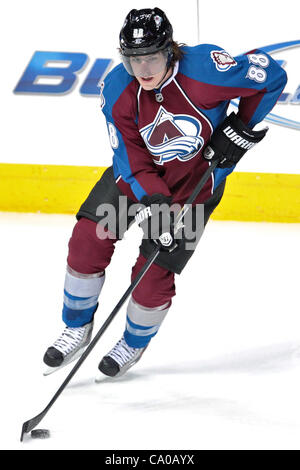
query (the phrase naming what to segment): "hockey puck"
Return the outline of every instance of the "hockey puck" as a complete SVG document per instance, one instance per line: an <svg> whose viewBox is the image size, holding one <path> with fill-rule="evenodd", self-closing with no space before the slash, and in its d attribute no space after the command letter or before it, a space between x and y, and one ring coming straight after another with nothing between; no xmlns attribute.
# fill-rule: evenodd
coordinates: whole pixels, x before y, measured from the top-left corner
<svg viewBox="0 0 300 470"><path fill-rule="evenodd" d="M50 431L47 429L36 429L31 431L31 436L32 438L41 439L45 439L50 437Z"/></svg>

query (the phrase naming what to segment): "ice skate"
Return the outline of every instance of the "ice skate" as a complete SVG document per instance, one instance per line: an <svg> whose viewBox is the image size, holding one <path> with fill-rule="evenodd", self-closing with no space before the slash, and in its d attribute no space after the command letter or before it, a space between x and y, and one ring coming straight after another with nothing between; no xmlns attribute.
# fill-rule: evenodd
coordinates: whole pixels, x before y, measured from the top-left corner
<svg viewBox="0 0 300 470"><path fill-rule="evenodd" d="M134 348L129 346L126 342L123 336L117 343L114 347L107 355L103 357L98 367L101 372L106 375L112 377L119 377L125 374L129 368L138 362L148 345L142 348Z"/></svg>
<svg viewBox="0 0 300 470"><path fill-rule="evenodd" d="M58 339L54 342L52 346L48 348L44 356L43 361L49 367L44 371L43 375L48 375L67 365L81 356L81 355L90 342L93 328L93 321L83 326L74 328L66 327Z"/></svg>

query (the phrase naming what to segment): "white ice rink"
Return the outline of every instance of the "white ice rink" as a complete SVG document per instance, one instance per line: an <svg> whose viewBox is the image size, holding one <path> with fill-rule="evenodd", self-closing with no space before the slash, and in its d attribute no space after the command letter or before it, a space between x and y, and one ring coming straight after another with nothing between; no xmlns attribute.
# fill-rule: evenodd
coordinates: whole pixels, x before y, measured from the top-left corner
<svg viewBox="0 0 300 470"><path fill-rule="evenodd" d="M75 220L73 216L16 214L2 213L0 217L1 249L2 322L1 335L1 449L110 449L165 449L300 449L300 311L299 306L300 224L231 223L210 221L196 253L182 275L177 277L177 294L167 318L140 362L118 381L103 377L99 385L94 382L99 360L122 335L125 319L125 307L117 316L91 354L38 427L50 429L51 439L35 441L27 435L23 443L19 442L22 423L42 411L65 378L72 365L46 378L42 374L42 358L45 350L61 332L63 327L61 320L62 296L68 240ZM95 332L99 329L130 283L130 271L138 253L139 230L134 228L117 247L100 299Z"/></svg>

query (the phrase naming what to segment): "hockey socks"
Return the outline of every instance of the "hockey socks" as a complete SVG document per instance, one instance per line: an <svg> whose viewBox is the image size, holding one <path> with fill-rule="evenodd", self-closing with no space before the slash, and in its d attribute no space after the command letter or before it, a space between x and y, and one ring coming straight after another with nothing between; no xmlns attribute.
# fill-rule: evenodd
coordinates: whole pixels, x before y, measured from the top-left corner
<svg viewBox="0 0 300 470"><path fill-rule="evenodd" d="M98 306L98 299L105 280L105 274L103 271L95 274L82 274L75 271L67 265L67 270L65 280L64 291L63 320L66 325L73 328L82 326L92 321L95 312Z"/></svg>
<svg viewBox="0 0 300 470"><path fill-rule="evenodd" d="M158 307L150 308L152 307L145 307L139 304L131 297L128 305L126 327L124 334L125 341L131 348L143 348L148 345L152 337L156 335L170 307L170 302Z"/></svg>

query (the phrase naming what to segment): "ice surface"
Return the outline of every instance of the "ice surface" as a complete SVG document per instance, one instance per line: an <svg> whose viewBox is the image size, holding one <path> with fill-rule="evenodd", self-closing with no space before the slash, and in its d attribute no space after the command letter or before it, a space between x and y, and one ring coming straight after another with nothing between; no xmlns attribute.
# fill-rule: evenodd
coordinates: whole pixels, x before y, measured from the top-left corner
<svg viewBox="0 0 300 470"><path fill-rule="evenodd" d="M1 249L2 322L1 337L1 449L269 449L300 449L300 361L299 254L300 224L265 224L210 221L196 253L182 275L177 277L177 293L170 311L159 332L139 363L118 381L104 377L99 385L94 382L99 361L121 336L125 321L125 308L120 312L93 351L41 423L42 427L50 429L51 439L35 440L26 435L23 444L19 442L22 423L41 412L64 380L72 365L48 377L43 376L42 358L45 350L61 332L63 325L61 321L62 294L68 242L75 220L72 216L1 213L0 217ZM101 296L95 324L97 331L129 285L131 268L137 256L140 231L134 227L116 249Z"/></svg>

